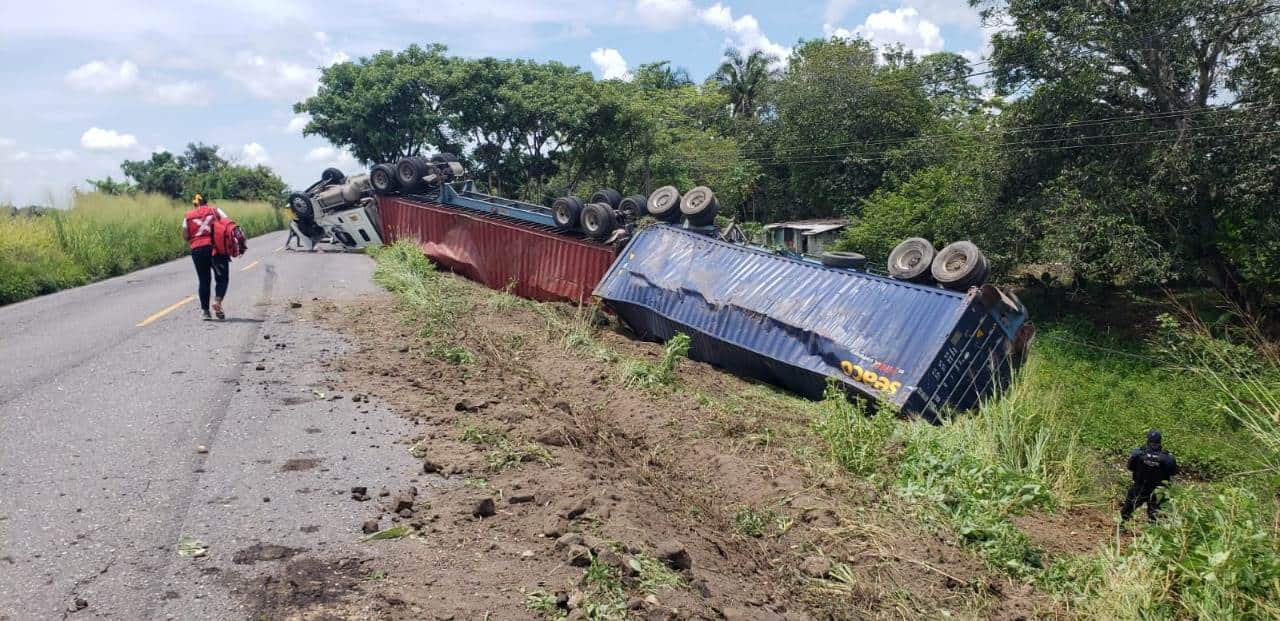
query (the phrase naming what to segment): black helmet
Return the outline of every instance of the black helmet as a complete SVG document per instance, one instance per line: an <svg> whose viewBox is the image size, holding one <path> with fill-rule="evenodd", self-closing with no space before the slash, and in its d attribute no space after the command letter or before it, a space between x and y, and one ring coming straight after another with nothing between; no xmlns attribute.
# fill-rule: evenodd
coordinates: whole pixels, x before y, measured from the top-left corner
<svg viewBox="0 0 1280 621"><path fill-rule="evenodd" d="M1162 442L1162 435L1160 431L1154 429L1147 432L1147 444L1154 446L1160 446Z"/></svg>

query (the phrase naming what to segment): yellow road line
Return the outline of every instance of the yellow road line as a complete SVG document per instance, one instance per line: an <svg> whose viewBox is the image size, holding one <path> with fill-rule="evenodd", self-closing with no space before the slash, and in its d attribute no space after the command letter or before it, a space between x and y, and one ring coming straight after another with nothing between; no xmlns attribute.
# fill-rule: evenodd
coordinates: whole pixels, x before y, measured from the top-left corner
<svg viewBox="0 0 1280 621"><path fill-rule="evenodd" d="M243 267L240 271L244 272L252 268L258 264L260 260L254 260L254 261Z"/></svg>
<svg viewBox="0 0 1280 621"><path fill-rule="evenodd" d="M169 313L194 300L196 296L189 296L160 311L148 317L136 325L136 327L144 327L157 320Z"/></svg>

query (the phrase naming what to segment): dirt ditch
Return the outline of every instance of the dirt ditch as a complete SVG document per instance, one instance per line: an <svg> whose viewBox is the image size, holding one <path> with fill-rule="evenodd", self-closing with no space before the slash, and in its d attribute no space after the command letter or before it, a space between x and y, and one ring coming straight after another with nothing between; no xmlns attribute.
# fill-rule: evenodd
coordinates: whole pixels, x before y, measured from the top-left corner
<svg viewBox="0 0 1280 621"><path fill-rule="evenodd" d="M389 294L351 306L313 305L312 312L350 340L356 351L332 363L356 398L373 398L414 421L416 432L397 446L423 460L423 471L404 514L387 502L370 502L369 533L400 526L420 543L416 555L373 588L366 584L359 592L387 604L359 609L378 618L506 619L523 618L772 619L919 618L1038 618L1058 613L1054 605L893 511L893 500L828 466L802 410L780 406L771 391L685 359L678 365L676 384L647 389L627 387L621 372L631 361L657 362L662 346L630 340L613 324L582 338L566 331L586 324L579 310L519 301L470 285L475 304L452 343L476 354L460 364L444 359L437 344L419 339ZM353 502L368 501L373 491L353 492Z"/></svg>

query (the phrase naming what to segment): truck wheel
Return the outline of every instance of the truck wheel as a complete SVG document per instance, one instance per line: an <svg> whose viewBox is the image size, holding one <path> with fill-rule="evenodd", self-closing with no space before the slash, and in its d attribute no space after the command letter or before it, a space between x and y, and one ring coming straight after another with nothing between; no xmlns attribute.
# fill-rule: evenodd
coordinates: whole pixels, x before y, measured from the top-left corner
<svg viewBox="0 0 1280 621"><path fill-rule="evenodd" d="M618 209L627 221L631 221L637 219L641 216L646 213L646 197L642 195L635 195L624 198L619 204Z"/></svg>
<svg viewBox="0 0 1280 621"><path fill-rule="evenodd" d="M616 190L609 188L604 188L594 193L589 199L589 203L602 203L606 204L612 209L618 208L622 198L621 194Z"/></svg>
<svg viewBox="0 0 1280 621"><path fill-rule="evenodd" d="M705 186L697 186L684 194L680 206L680 211L693 226L704 226L712 224L718 209L718 202L713 192Z"/></svg>
<svg viewBox="0 0 1280 621"><path fill-rule="evenodd" d="M602 203L588 203L581 212L581 229L589 238L598 240L607 237L615 228L615 220L613 210L609 205Z"/></svg>
<svg viewBox="0 0 1280 621"><path fill-rule="evenodd" d="M584 206L582 200L575 196L566 196L558 199L553 203L552 210L553 219L557 226L566 229L574 229L579 225L580 219Z"/></svg>
<svg viewBox="0 0 1280 621"><path fill-rule="evenodd" d="M294 193L289 196L288 205L299 221L308 221L313 219L313 207L310 199L307 195L300 193Z"/></svg>
<svg viewBox="0 0 1280 621"><path fill-rule="evenodd" d="M976 245L968 241L959 241L948 245L938 252L931 264L931 271L934 278L943 287L963 291L972 286L980 285L987 275L988 269L986 258Z"/></svg>
<svg viewBox="0 0 1280 621"><path fill-rule="evenodd" d="M413 192L422 187L423 179L428 171L426 162L423 158L416 156L408 156L400 159L396 165L396 176L401 187L407 192Z"/></svg>
<svg viewBox="0 0 1280 621"><path fill-rule="evenodd" d="M377 164L371 168L369 175L370 184L377 195L385 195L393 193L399 188L399 182L393 167L387 164Z"/></svg>
<svg viewBox="0 0 1280 621"><path fill-rule="evenodd" d="M888 271L890 276L895 279L917 282L927 280L930 275L931 266L935 258L936 252L931 242L922 238L908 238L897 245L891 252L888 259Z"/></svg>
<svg viewBox="0 0 1280 621"><path fill-rule="evenodd" d="M321 175L321 179L331 184L343 184L346 180L346 176L340 169L334 168L326 168Z"/></svg>
<svg viewBox="0 0 1280 621"><path fill-rule="evenodd" d="M454 154L445 152L440 152L431 156L430 161L432 162L441 163L456 162L460 159Z"/></svg>
<svg viewBox="0 0 1280 621"><path fill-rule="evenodd" d="M646 209L648 214L661 221L668 222L674 222L678 220L681 214L681 195L675 186L663 186L651 193L646 202Z"/></svg>
<svg viewBox="0 0 1280 621"><path fill-rule="evenodd" d="M866 257L858 253L835 251L828 251L821 254L820 259L822 265L829 267L858 270L860 271L865 270L866 264Z"/></svg>

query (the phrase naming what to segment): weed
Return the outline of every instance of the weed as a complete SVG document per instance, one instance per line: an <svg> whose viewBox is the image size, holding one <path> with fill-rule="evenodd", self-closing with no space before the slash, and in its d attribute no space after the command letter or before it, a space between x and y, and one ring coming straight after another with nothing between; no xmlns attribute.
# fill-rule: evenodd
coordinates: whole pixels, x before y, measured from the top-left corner
<svg viewBox="0 0 1280 621"><path fill-rule="evenodd" d="M818 406L818 418L813 422L814 431L827 442L830 459L853 474L862 475L873 475L882 470L886 465L885 449L895 430L895 420L888 407L882 407L875 416L867 416L864 401L851 402L842 388L833 380L828 383L823 401Z"/></svg>
<svg viewBox="0 0 1280 621"><path fill-rule="evenodd" d="M738 532L746 536L757 538L765 536L768 527L778 519L776 513L770 510L766 511L758 511L748 506L742 506L735 515L735 527Z"/></svg>
<svg viewBox="0 0 1280 621"><path fill-rule="evenodd" d="M691 340L687 334L677 333L665 344L663 355L657 364L641 360L631 360L625 364L622 372L624 385L630 388L655 389L672 387L677 381L676 369L680 360L688 356Z"/></svg>
<svg viewBox="0 0 1280 621"><path fill-rule="evenodd" d="M488 446L493 446L506 439L505 433L499 430L468 423L464 424L461 436L462 440L469 443Z"/></svg>
<svg viewBox="0 0 1280 621"><path fill-rule="evenodd" d="M457 365L468 365L476 362L476 356L472 351L465 347L460 345L449 345L437 343L433 345L429 351L430 355L438 359Z"/></svg>
<svg viewBox="0 0 1280 621"><path fill-rule="evenodd" d="M636 573L640 589L647 593L657 593L660 588L679 588L685 586L685 578L660 561L643 554L637 554L630 557L627 562L630 568Z"/></svg>
<svg viewBox="0 0 1280 621"><path fill-rule="evenodd" d="M527 462L536 461L549 466L554 462L548 450L538 444L530 443L516 444L504 438L498 441L493 450L486 453L485 458L487 466L492 470L499 471Z"/></svg>

